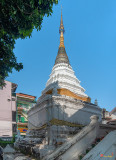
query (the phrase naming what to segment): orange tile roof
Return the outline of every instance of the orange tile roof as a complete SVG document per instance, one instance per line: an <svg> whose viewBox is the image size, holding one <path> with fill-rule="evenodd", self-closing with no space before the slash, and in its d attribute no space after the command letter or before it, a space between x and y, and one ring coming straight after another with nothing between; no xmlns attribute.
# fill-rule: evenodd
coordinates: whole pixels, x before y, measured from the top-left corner
<svg viewBox="0 0 116 160"><path fill-rule="evenodd" d="M16 95L21 97L34 99L37 97L35 96L34 96L26 94L20 93L16 93Z"/></svg>
<svg viewBox="0 0 116 160"><path fill-rule="evenodd" d="M109 113L112 114L116 111L116 107Z"/></svg>

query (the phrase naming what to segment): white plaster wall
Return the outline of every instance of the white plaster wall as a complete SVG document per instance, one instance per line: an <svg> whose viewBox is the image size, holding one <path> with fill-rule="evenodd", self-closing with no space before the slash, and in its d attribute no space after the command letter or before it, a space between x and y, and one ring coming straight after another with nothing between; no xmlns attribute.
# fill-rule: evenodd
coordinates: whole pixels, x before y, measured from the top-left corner
<svg viewBox="0 0 116 160"><path fill-rule="evenodd" d="M56 95L58 96L44 97L42 102L42 98L40 103L38 100L38 104L29 111L28 115L28 119L32 122L38 126L42 125L42 121L44 123L51 120L53 118L55 118L61 120L68 121L73 123L77 123L85 125L88 125L90 122L90 117L93 115L98 115L99 119L100 122L101 118L101 109L96 106L92 104L87 104L82 102L82 101L74 99L75 98L70 98L66 96L62 96ZM30 130L32 126L30 124L29 126ZM45 97L49 98L45 100L44 99ZM42 111L43 110L45 111Z"/></svg>
<svg viewBox="0 0 116 160"><path fill-rule="evenodd" d="M35 129L41 126L46 123L47 119L46 113L47 115L46 110L46 108L42 109L39 110L39 111L32 113L34 114L28 115L28 128L31 129Z"/></svg>
<svg viewBox="0 0 116 160"><path fill-rule="evenodd" d="M99 109L98 111L95 107L94 109L94 106L90 108L88 108L84 106L77 105L75 109L72 104L72 108L71 106L65 106L57 105L53 107L53 114L54 118L70 122L75 123L77 123L87 125L90 123L90 117L93 115L98 115L99 117L99 122L101 119L101 113Z"/></svg>

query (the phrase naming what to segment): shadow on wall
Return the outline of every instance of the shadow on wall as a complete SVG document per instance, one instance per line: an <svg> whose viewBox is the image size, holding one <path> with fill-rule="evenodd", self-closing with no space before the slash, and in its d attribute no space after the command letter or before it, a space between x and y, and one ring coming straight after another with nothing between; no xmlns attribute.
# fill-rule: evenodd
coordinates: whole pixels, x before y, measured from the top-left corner
<svg viewBox="0 0 116 160"><path fill-rule="evenodd" d="M98 115L100 120L101 120L101 109L97 106L94 104L87 102L81 101L83 100L78 100L78 99L63 95L58 94L58 93L57 89L60 88L57 81L53 84L49 84L51 85L46 88L49 90L47 90L46 94L48 95L52 95L53 103L53 104L54 105L50 106L49 113L49 120L55 119L56 120L60 120L65 122L69 122L75 124L79 124L88 125L90 122L90 117L93 115ZM48 89L51 88L51 87L52 85L52 89ZM60 124L60 121L59 122Z"/></svg>

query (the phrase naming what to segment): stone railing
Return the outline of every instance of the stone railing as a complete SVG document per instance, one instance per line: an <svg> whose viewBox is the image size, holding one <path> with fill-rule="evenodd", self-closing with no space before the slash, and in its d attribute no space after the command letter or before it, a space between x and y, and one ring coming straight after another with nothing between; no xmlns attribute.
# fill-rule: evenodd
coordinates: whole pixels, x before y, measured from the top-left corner
<svg viewBox="0 0 116 160"><path fill-rule="evenodd" d="M99 160L103 158L104 160L104 158L106 159L110 159L115 160L116 158L116 130L111 132L107 135L107 136L92 149L89 151L90 152L86 154L82 160Z"/></svg>
<svg viewBox="0 0 116 160"><path fill-rule="evenodd" d="M53 152L52 154L48 155L47 156L42 159L44 160L54 160L58 158L60 160L71 160L78 159L79 155L83 153L88 147L89 146L90 146L97 136L99 124L98 121L98 116L94 115L90 117L91 121L91 123L87 126L85 127L70 140L65 143L60 147Z"/></svg>

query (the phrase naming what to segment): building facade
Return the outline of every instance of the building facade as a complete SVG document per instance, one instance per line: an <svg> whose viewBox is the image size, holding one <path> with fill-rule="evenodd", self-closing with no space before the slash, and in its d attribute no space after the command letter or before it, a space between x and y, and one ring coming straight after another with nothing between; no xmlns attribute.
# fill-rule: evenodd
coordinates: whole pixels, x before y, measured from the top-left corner
<svg viewBox="0 0 116 160"><path fill-rule="evenodd" d="M6 85L4 87L0 87L0 137L7 137L5 138L12 137L14 133L15 135L17 130L16 125L16 93L15 93L17 86L17 84L7 81L5 81Z"/></svg>
<svg viewBox="0 0 116 160"><path fill-rule="evenodd" d="M110 112L106 111L105 107L103 110L103 112L102 123L105 124L107 124L116 125L116 107L114 107L114 109Z"/></svg>
<svg viewBox="0 0 116 160"><path fill-rule="evenodd" d="M20 132L21 135L26 135L26 133L28 129L28 123L27 112L35 105L36 101L36 97L31 95L20 93L16 93L17 101L17 113L16 115L17 119L16 117L17 121L17 128Z"/></svg>

